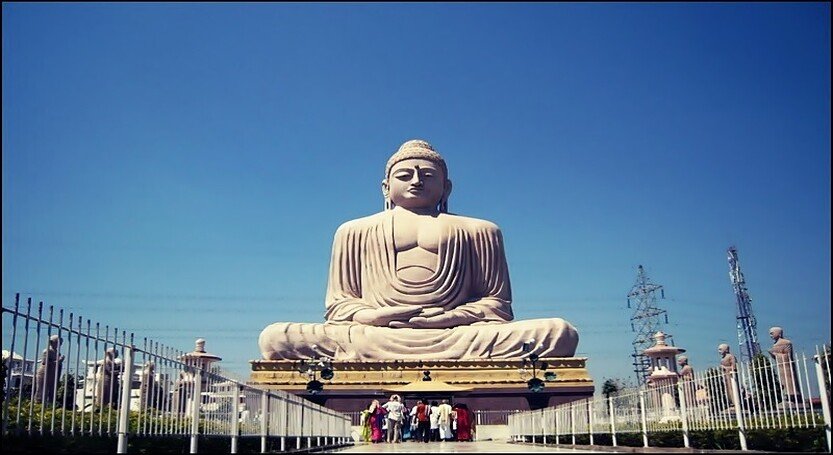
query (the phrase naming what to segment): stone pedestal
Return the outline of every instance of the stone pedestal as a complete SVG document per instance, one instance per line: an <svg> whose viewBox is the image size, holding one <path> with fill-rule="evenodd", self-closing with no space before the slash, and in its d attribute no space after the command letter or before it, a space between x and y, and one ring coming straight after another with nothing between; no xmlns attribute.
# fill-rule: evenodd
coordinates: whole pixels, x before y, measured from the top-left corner
<svg viewBox="0 0 833 455"><path fill-rule="evenodd" d="M685 349L667 345L665 340L667 336L662 332L657 332L654 336L656 344L642 352L651 359L651 373L648 378L651 394L651 410L661 410L661 417L660 422L678 421L680 417L676 405L676 385L679 379L676 369L677 364L675 360L677 354L684 353Z"/></svg>
<svg viewBox="0 0 833 455"><path fill-rule="evenodd" d="M465 403L473 410L522 410L537 409L592 396L595 387L585 365L588 358L582 357L542 358L538 362L548 364L545 372L537 371L537 377L544 379L544 373L556 373L555 380L545 382L544 391L533 393L527 388L527 381L532 377L530 372L521 375L523 360L447 360L425 361L332 361L334 376L331 380L323 380L324 390L313 395L305 390L309 377L302 371L303 361L282 361L252 360L252 374L249 384L268 389L286 391L342 412L359 411L365 409L374 398L383 402L400 387L422 380L426 369L436 387L421 383L416 392L396 392L403 396L409 406L419 399L449 399L454 403Z"/></svg>

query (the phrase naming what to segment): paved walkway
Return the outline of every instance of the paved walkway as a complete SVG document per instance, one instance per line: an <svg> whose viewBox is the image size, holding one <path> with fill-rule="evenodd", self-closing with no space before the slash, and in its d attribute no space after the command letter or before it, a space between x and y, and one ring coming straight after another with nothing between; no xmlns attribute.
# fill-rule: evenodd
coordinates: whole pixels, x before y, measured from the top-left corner
<svg viewBox="0 0 833 455"><path fill-rule="evenodd" d="M340 453L554 453L577 452L589 452L585 450L580 450L568 448L561 448L537 446L522 444L512 444L500 441L480 441L476 442L433 442L429 443L409 442L394 444L383 443L379 444L357 444L351 447L334 451Z"/></svg>

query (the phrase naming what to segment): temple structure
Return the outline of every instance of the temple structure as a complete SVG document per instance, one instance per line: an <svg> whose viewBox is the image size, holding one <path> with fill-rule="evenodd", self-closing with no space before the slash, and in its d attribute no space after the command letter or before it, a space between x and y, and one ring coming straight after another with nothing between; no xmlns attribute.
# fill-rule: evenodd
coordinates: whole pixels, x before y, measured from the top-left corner
<svg viewBox="0 0 833 455"><path fill-rule="evenodd" d="M414 140L404 143L387 162L381 188L385 203L382 212L342 224L334 236L325 304L325 320L321 323L277 322L265 328L258 339L263 359L252 361L252 384L298 393L337 410L350 411L364 409L370 401L396 389L420 398L450 398L478 409L535 409L592 395L593 385L585 367L586 358L574 358L579 334L569 322L557 317L520 321L514 320L512 296L502 231L493 223L448 212L452 186L445 159L426 141ZM308 366L311 358L326 361L328 373L319 378ZM324 379L324 389L307 389L308 382Z"/></svg>

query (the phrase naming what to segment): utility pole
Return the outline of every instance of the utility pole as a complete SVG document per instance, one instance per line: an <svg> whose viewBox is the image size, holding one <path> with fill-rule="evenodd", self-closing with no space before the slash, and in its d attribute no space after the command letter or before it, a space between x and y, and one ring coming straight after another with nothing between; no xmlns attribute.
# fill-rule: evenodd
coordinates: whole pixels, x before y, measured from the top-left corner
<svg viewBox="0 0 833 455"><path fill-rule="evenodd" d="M664 291L663 286L651 282L641 265L638 265L636 282L627 296L629 309L634 304L635 310L630 320L632 330L636 335L632 343L634 352L632 355L634 370L639 385L644 384L650 373L650 359L642 352L654 344L654 334L659 331L667 332L662 328L663 321L668 324L668 316L666 310L659 308L657 294L664 300ZM666 335L671 345L671 335Z"/></svg>
<svg viewBox="0 0 833 455"><path fill-rule="evenodd" d="M740 352L740 362L748 362L755 356L761 353L761 348L757 338L757 323L752 309L751 298L748 293L744 276L741 271L736 247L730 245L728 252L729 273L736 299L736 319Z"/></svg>

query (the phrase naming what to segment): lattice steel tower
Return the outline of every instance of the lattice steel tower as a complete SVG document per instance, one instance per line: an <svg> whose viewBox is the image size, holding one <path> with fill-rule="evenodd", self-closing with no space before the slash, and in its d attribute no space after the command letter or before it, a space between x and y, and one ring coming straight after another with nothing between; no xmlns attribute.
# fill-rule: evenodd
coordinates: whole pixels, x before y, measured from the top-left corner
<svg viewBox="0 0 833 455"><path fill-rule="evenodd" d="M736 298L738 340L740 349L740 361L745 362L750 360L756 355L761 354L761 348L757 338L757 323L752 309L751 300L746 287L744 276L740 269L737 250L734 246L730 246L728 250L728 260L730 273L730 277Z"/></svg>
<svg viewBox="0 0 833 455"><path fill-rule="evenodd" d="M657 301L657 292L664 300L664 291L663 286L651 282L641 265L639 265L637 279L631 290L627 295L628 301L628 308L631 308L632 300L636 308L631 318L631 327L636 336L632 342L634 353L632 353L634 370L639 384L644 384L650 373L650 359L642 352L654 344L654 334L662 329L663 319L665 324L669 323L666 310L659 308ZM671 335L667 335L666 339L672 345Z"/></svg>

